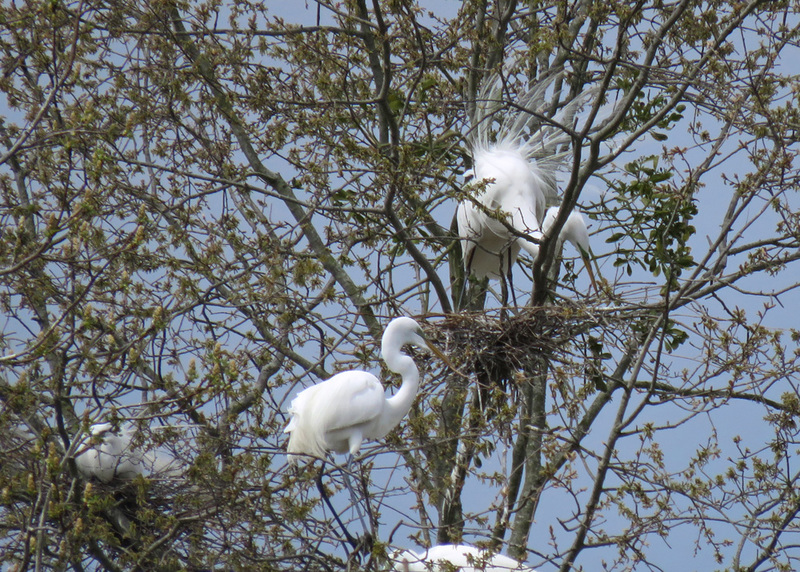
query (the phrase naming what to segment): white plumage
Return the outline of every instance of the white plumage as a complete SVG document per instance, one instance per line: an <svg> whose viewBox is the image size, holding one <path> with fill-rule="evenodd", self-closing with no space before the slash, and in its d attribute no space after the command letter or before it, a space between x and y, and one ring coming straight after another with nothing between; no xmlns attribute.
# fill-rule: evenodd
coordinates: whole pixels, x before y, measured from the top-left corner
<svg viewBox="0 0 800 572"><path fill-rule="evenodd" d="M493 280L506 276L514 263L521 247L529 251L537 244L520 238L508 230L507 224L517 231L538 239L542 238L539 221L544 211L546 182L539 172L531 168L525 157L514 147L505 142L504 147L499 145L474 154L474 172L476 181L490 181L476 199L484 209L471 201L463 201L458 205L457 218L459 234L462 238L462 249L466 269L480 278L487 276ZM498 216L493 216L499 210Z"/></svg>
<svg viewBox="0 0 800 572"><path fill-rule="evenodd" d="M598 291L598 288L591 265L591 250L588 229L584 216L580 212L572 211L561 229L557 239L557 250L561 249L564 242L568 242L574 246L578 251L584 263L590 280L594 288ZM560 207L556 206L547 209L544 220L542 230L545 235L548 235L556 220L559 212ZM538 252L538 245L536 249Z"/></svg>
<svg viewBox="0 0 800 572"><path fill-rule="evenodd" d="M419 325L412 318L400 317L391 321L382 337L382 357L390 370L401 375L402 385L393 397L387 397L378 378L368 372L355 370L343 372L300 392L291 403L289 410L291 418L284 432L290 433L287 449L290 462L295 463L299 454L321 458L328 452L357 454L363 441L381 439L402 420L410 408L418 389L419 373L411 357L400 352L403 345L412 344L422 348L428 348L449 365L447 358L426 340Z"/></svg>
<svg viewBox="0 0 800 572"><path fill-rule="evenodd" d="M439 545L419 553L408 550L398 551L392 557L395 572L449 572L456 569L462 572L507 572L512 571L535 572L535 570L507 556L496 554L467 545Z"/></svg>
<svg viewBox="0 0 800 572"><path fill-rule="evenodd" d="M80 453L76 456L75 461L78 469L85 478L96 478L105 483L109 483L116 479L129 480L139 475L151 477L174 477L179 475L181 471L180 463L170 454L163 450L143 451L131 445L135 429L127 424L118 431L114 431L111 423L101 423L90 426L90 438Z"/></svg>
<svg viewBox="0 0 800 572"><path fill-rule="evenodd" d="M549 121L543 120L550 102L545 99L546 92L562 76L555 74L541 80L519 99L518 111L509 114L503 122L495 142L490 142L492 118L502 100L502 79L498 77L488 83L477 102L472 133L472 152L474 180L485 185L484 189L476 191L473 197L460 203L456 212L465 270L478 277L503 278L510 273L519 251L523 248L532 258L539 254L537 240L541 240L546 204L557 201L556 172L565 167L566 149L571 137L560 126L570 127L576 113L593 91L588 89L566 105ZM534 124L537 130L528 137L528 132ZM527 235L530 240L517 234Z"/></svg>
<svg viewBox="0 0 800 572"><path fill-rule="evenodd" d="M589 235L585 219L581 213L573 211L568 217L560 232L558 239L559 243L567 241L580 250L590 252ZM550 230L555 222L559 212L560 207L556 206L547 209L543 225L543 231L546 235Z"/></svg>

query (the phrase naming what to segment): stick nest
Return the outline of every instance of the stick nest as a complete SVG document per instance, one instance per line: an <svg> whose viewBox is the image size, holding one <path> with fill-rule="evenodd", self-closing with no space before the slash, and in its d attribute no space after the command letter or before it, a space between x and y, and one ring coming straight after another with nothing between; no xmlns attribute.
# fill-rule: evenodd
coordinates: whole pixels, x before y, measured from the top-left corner
<svg viewBox="0 0 800 572"><path fill-rule="evenodd" d="M516 314L501 320L485 312L468 312L447 315L443 321L437 323L437 329L426 334L434 343L443 348L462 372L476 374L478 383L499 383L504 386L515 378L515 374L520 370L533 371L537 369L536 362L543 364L567 360L574 361L572 341L581 335L600 325L600 318L586 307L573 304L556 306L547 306L523 309Z"/></svg>

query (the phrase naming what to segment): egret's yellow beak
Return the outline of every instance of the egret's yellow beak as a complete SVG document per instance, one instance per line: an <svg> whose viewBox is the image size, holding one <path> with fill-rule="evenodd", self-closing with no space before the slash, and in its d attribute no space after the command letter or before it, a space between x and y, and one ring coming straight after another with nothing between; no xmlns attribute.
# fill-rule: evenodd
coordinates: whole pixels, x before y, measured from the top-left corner
<svg viewBox="0 0 800 572"><path fill-rule="evenodd" d="M582 254L582 259L586 268L590 281L595 291L599 294L600 292L591 266L591 262L588 256Z"/></svg>
<svg viewBox="0 0 800 572"><path fill-rule="evenodd" d="M578 249L588 274L590 281L595 292L599 295L603 293L595 277L595 274L592 268L592 261L594 261L596 265L597 263L590 252L586 252L584 249L579 247ZM600 270L598 265L597 270L599 275Z"/></svg>
<svg viewBox="0 0 800 572"><path fill-rule="evenodd" d="M458 371L454 365L445 354L434 345L426 339L425 341L428 348L435 355L441 360L450 368L455 371Z"/></svg>

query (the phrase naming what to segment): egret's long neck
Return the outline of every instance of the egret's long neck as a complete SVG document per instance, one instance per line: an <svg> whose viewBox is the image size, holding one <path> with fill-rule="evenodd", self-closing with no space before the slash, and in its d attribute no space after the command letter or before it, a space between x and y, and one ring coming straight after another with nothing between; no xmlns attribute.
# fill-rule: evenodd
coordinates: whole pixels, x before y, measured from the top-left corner
<svg viewBox="0 0 800 572"><path fill-rule="evenodd" d="M402 385L394 395L385 401L385 411L382 417L381 428L387 432L397 425L408 412L418 391L419 383L419 372L412 358L406 354L398 353L389 356L384 351L384 361L390 370L401 375Z"/></svg>

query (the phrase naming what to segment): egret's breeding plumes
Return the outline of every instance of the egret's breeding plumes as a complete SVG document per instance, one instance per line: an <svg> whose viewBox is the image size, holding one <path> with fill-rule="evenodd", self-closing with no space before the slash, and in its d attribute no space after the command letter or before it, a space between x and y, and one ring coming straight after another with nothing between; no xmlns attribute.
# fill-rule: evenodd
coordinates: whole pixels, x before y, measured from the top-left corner
<svg viewBox="0 0 800 572"><path fill-rule="evenodd" d="M372 373L356 370L342 372L299 393L288 408L291 419L284 431L290 434L287 449L290 462L296 462L298 454L322 458L328 452L357 454L364 440L377 440L382 438L397 425L408 412L416 395L419 385L419 372L412 358L400 351L406 343L429 349L450 366L449 360L434 346L426 340L418 323L407 317L400 317L391 321L383 334L381 353L388 368L402 377L402 385L392 397L387 397L380 381Z"/></svg>
<svg viewBox="0 0 800 572"><path fill-rule="evenodd" d="M499 77L487 83L476 104L471 133L471 150L476 194L460 203L456 214L464 264L467 275L506 280L521 248L535 258L538 253L538 242L543 238L542 227L546 206L557 201L556 172L564 167L571 138L568 131L576 113L594 90L587 90L565 105L549 119L547 112L552 102L546 99L546 94L561 78L561 74L554 74L541 80L530 90L520 97L515 111L505 117L495 141L491 140L492 117L502 103L503 80Z"/></svg>
<svg viewBox="0 0 800 572"><path fill-rule="evenodd" d="M508 572L512 571L535 572L533 568L526 566L507 556L496 554L467 545L439 545L418 553L408 550L396 552L392 557L394 570L398 572L443 572L453 570L458 570L462 572Z"/></svg>

